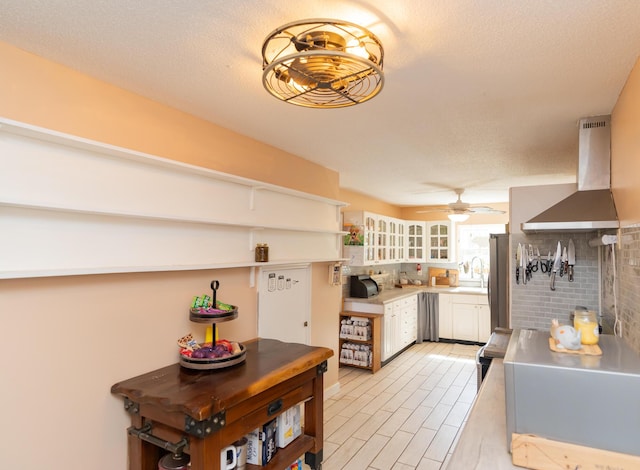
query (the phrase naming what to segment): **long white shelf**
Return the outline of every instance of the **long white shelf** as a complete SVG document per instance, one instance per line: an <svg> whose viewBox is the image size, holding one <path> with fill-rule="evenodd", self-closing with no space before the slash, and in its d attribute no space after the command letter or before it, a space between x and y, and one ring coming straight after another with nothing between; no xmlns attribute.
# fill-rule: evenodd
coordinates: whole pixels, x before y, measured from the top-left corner
<svg viewBox="0 0 640 470"><path fill-rule="evenodd" d="M145 153L52 130L5 118L0 117L0 131L56 144L71 148L93 152L129 160L142 162L146 164L169 168L173 171L180 171L210 178L221 181L225 181L246 186L256 191L267 190L300 198L321 202L340 207L347 206L348 203L260 181L238 176Z"/></svg>
<svg viewBox="0 0 640 470"><path fill-rule="evenodd" d="M259 225L228 220L206 218L184 217L154 215L121 211L104 211L87 208L77 207L67 207L44 204L36 204L28 202L8 201L0 201L0 206L20 208L27 209L80 214L113 217L119 217L137 219L143 219L172 222L238 227L245 228L256 231L268 229L272 230L300 232L321 233L337 235L345 235L350 232L338 230L329 230L315 229L290 225Z"/></svg>
<svg viewBox="0 0 640 470"><path fill-rule="evenodd" d="M260 266L265 264L254 262L253 250L257 242L270 244L271 265L341 261L343 232L341 225L340 209L345 203L311 194L172 160L0 118L0 279L133 272L194 270Z"/></svg>
<svg viewBox="0 0 640 470"><path fill-rule="evenodd" d="M0 271L0 279L13 279L85 275L114 274L170 271L216 270L219 269L269 267L270 266L284 266L328 262L326 263L343 262L347 260L343 259L326 258L319 258L315 259L305 259L277 260L266 262L246 262L191 265L123 266L103 266L96 268L85 268L81 267L75 268L48 270L10 271Z"/></svg>

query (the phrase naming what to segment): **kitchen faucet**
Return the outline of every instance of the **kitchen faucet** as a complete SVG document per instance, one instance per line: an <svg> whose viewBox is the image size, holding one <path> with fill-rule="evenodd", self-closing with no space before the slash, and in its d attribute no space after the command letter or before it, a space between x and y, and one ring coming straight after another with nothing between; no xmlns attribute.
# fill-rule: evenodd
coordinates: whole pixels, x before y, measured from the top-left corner
<svg viewBox="0 0 640 470"><path fill-rule="evenodd" d="M476 259L480 261L480 287L483 288L485 287L484 282L484 265L483 261L480 257L476 256L474 256L471 261L471 279L475 278L474 277L474 260L477 260Z"/></svg>

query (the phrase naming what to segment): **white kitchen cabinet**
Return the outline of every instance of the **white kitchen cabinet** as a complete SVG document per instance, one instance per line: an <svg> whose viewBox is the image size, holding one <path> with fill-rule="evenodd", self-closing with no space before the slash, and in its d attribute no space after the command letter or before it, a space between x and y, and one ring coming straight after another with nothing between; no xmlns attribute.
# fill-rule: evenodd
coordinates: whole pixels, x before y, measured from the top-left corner
<svg viewBox="0 0 640 470"><path fill-rule="evenodd" d="M381 360L385 361L409 345L416 341L417 335L417 294L390 302L384 303L384 316L382 336L382 349Z"/></svg>
<svg viewBox="0 0 640 470"><path fill-rule="evenodd" d="M398 231L397 244L396 243L397 253L396 251L397 257L395 262L403 262L407 259L406 244L406 223L402 220L398 220L397 227Z"/></svg>
<svg viewBox="0 0 640 470"><path fill-rule="evenodd" d="M388 232L387 247L387 253L389 261L392 262L397 259L397 238L398 234L397 223L397 219L389 218L387 228Z"/></svg>
<svg viewBox="0 0 640 470"><path fill-rule="evenodd" d="M399 350L415 342L417 338L417 295L402 300L401 305L397 306L399 309L400 321L401 325Z"/></svg>
<svg viewBox="0 0 640 470"><path fill-rule="evenodd" d="M412 262L422 262L426 261L426 223L418 221L407 221L407 261Z"/></svg>
<svg viewBox="0 0 640 470"><path fill-rule="evenodd" d="M375 262L381 264L388 263L389 255L389 218L384 216L378 216L376 234L377 238L376 245L376 257Z"/></svg>
<svg viewBox="0 0 640 470"><path fill-rule="evenodd" d="M353 235L345 236L345 245L343 251L344 257L348 260L347 263L351 265L371 265L377 263L378 241L378 218L382 216L364 211L345 211L343 214L343 227L345 231L350 231ZM356 238L352 242L351 238Z"/></svg>
<svg viewBox="0 0 640 470"><path fill-rule="evenodd" d="M427 247L426 253L427 261L440 263L445 262L449 263L455 261L453 249L454 247L454 227L451 221L439 221L435 222L427 222L426 227L427 235L426 239Z"/></svg>
<svg viewBox="0 0 640 470"><path fill-rule="evenodd" d="M384 305L384 315L382 337L382 346L381 359L383 362L395 354L398 348L400 327L400 316L394 311L392 303L389 303Z"/></svg>
<svg viewBox="0 0 640 470"><path fill-rule="evenodd" d="M485 299L483 304L477 304L478 312L478 340L480 343L484 343L488 342L492 333L491 324L491 317L490 308L487 299Z"/></svg>
<svg viewBox="0 0 640 470"><path fill-rule="evenodd" d="M453 308L453 335L454 339L477 342L478 340L478 310L475 305L464 303L457 303L454 299ZM459 296L463 298L467 296Z"/></svg>
<svg viewBox="0 0 640 470"><path fill-rule="evenodd" d="M454 294L452 300L451 313L452 311L452 333L453 339L476 342L487 342L491 333L490 328L490 313L487 298L482 295Z"/></svg>
<svg viewBox="0 0 640 470"><path fill-rule="evenodd" d="M405 235L405 221L394 218L387 218L387 225L388 234L387 243L387 258L389 263L401 263L405 261L405 242L406 244Z"/></svg>
<svg viewBox="0 0 640 470"><path fill-rule="evenodd" d="M440 293L439 296L439 338L446 339L453 339L453 320L452 303L454 294L446 294Z"/></svg>

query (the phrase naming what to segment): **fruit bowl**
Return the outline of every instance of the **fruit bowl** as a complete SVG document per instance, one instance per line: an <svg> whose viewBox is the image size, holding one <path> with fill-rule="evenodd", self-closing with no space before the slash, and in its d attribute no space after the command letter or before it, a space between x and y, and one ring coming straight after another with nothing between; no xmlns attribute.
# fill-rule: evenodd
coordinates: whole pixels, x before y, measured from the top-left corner
<svg viewBox="0 0 640 470"><path fill-rule="evenodd" d="M238 343L240 351L236 353L222 357L202 358L196 358L180 353L180 365L185 368L201 370L207 370L225 368L244 362L246 358L246 350L244 346Z"/></svg>

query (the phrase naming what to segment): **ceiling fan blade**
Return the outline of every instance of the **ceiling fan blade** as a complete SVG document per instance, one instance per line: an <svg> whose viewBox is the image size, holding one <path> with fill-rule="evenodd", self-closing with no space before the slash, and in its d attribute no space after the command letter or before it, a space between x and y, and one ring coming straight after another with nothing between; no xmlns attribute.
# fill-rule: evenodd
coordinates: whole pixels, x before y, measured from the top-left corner
<svg viewBox="0 0 640 470"><path fill-rule="evenodd" d="M435 209L421 210L417 210L414 212L420 214L425 213L444 212L450 212L450 209L446 208L439 208L441 209Z"/></svg>
<svg viewBox="0 0 640 470"><path fill-rule="evenodd" d="M469 208L470 213L471 212L477 213L494 214L504 214L506 211L490 208L492 207L484 206L473 206Z"/></svg>

